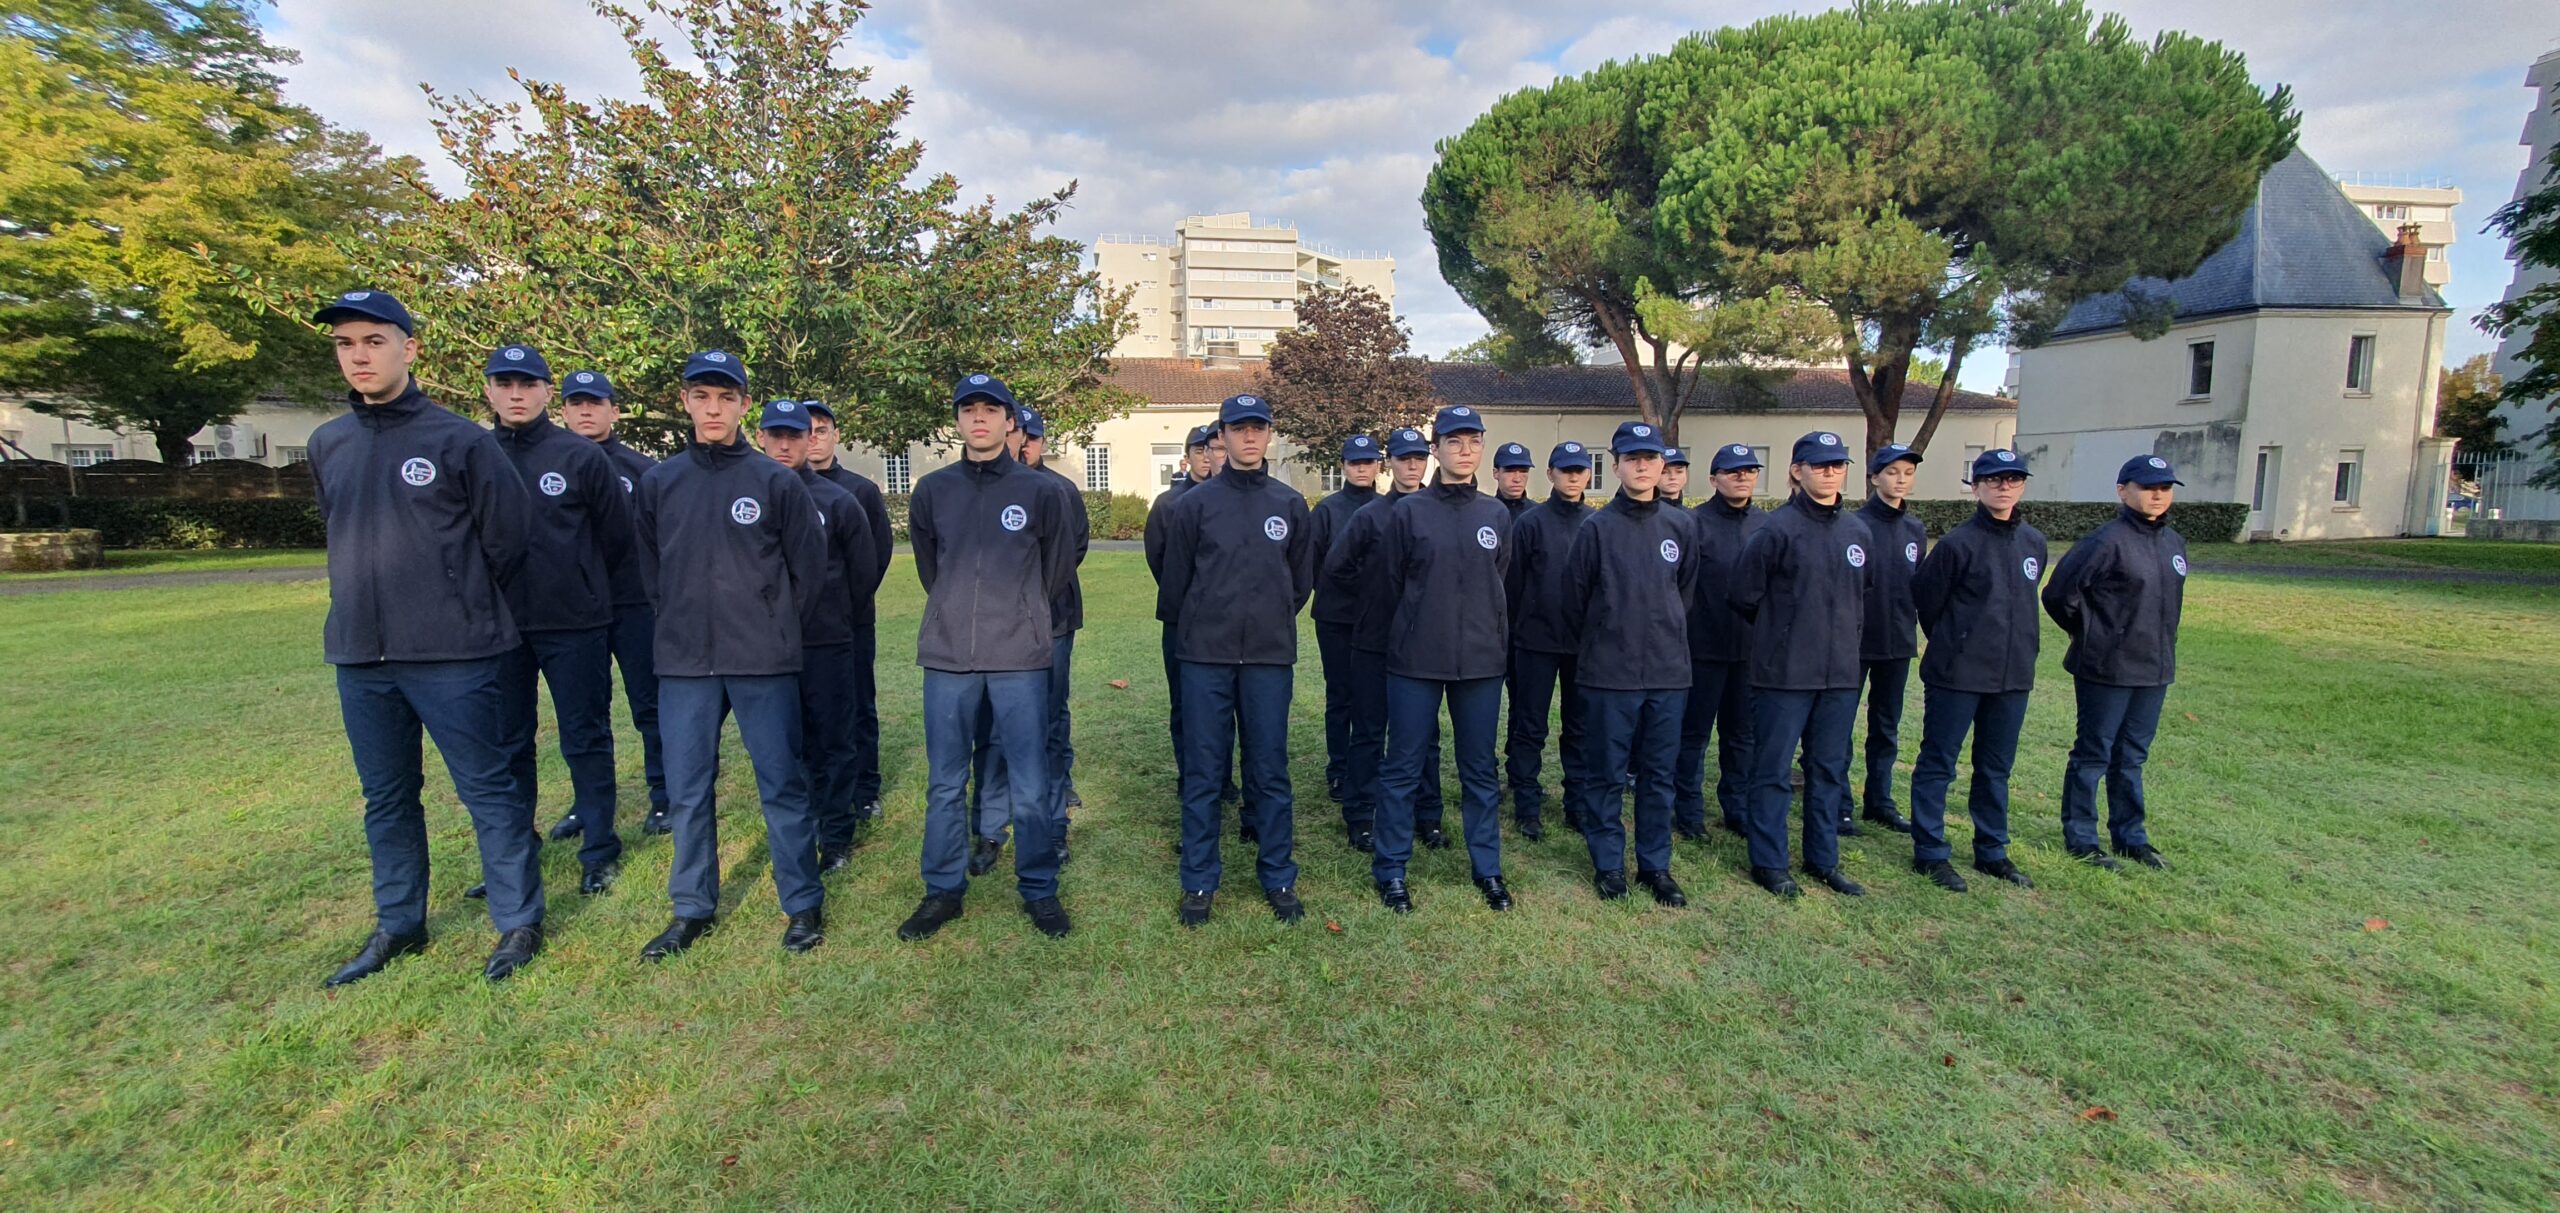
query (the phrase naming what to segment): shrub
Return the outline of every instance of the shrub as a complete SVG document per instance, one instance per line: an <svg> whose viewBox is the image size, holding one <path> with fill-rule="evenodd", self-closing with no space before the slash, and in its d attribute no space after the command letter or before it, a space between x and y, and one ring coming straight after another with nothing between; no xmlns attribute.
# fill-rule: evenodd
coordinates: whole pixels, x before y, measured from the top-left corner
<svg viewBox="0 0 2560 1213"><path fill-rule="evenodd" d="M259 498L217 499L169 498L108 498L83 496L69 499L71 526L99 529L105 546L119 548L201 549L214 548L308 548L325 546L325 532L315 502L305 499Z"/></svg>

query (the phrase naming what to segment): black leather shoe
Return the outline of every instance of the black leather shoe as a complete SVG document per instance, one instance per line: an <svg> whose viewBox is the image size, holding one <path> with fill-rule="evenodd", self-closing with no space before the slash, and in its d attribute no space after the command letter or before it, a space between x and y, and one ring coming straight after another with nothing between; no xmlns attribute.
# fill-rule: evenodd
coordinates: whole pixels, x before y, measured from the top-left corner
<svg viewBox="0 0 2560 1213"><path fill-rule="evenodd" d="M1435 827L1421 834L1419 841L1424 845L1432 849L1448 849L1451 845L1451 840L1443 829Z"/></svg>
<svg viewBox="0 0 2560 1213"><path fill-rule="evenodd" d="M1375 849L1374 832L1368 829L1351 829L1348 838L1349 844L1355 851L1366 854L1373 853Z"/></svg>
<svg viewBox="0 0 2560 1213"><path fill-rule="evenodd" d="M1866 895L1863 886L1850 879L1841 868L1817 869L1807 866L1805 870L1820 883L1841 895L1855 897Z"/></svg>
<svg viewBox="0 0 2560 1213"><path fill-rule="evenodd" d="M1707 830L1703 824L1675 823L1674 832L1678 838L1690 841L1705 841L1708 837Z"/></svg>
<svg viewBox="0 0 2560 1213"><path fill-rule="evenodd" d="M1024 902L1023 910L1040 932L1050 938L1062 938L1071 932L1071 922L1058 898L1053 896Z"/></svg>
<svg viewBox="0 0 2560 1213"><path fill-rule="evenodd" d="M1893 832L1907 834L1911 831L1910 823L1900 812L1890 805L1884 806L1871 806L1864 809L1863 818Z"/></svg>
<svg viewBox="0 0 2560 1213"><path fill-rule="evenodd" d="M603 894L610 890L619 873L618 863L608 862L583 868L578 891L583 895L594 896Z"/></svg>
<svg viewBox="0 0 2560 1213"><path fill-rule="evenodd" d="M575 812L567 814L550 829L548 836L550 841L560 841L579 836L583 831L583 825Z"/></svg>
<svg viewBox="0 0 2560 1213"><path fill-rule="evenodd" d="M2089 865L2106 871L2115 872L2121 871L2122 866L2116 859L2099 848L2070 849L2068 853L2074 858Z"/></svg>
<svg viewBox="0 0 2560 1213"><path fill-rule="evenodd" d="M1305 910L1302 902L1291 886L1265 889L1265 897L1277 920L1284 923L1295 923L1305 918Z"/></svg>
<svg viewBox="0 0 2560 1213"><path fill-rule="evenodd" d="M993 870L998 862L1003 849L1003 843L999 840L979 836L975 841L967 868L968 874L972 876L984 876Z"/></svg>
<svg viewBox="0 0 2560 1213"><path fill-rule="evenodd" d="M1343 800L1343 784L1338 781L1329 781L1327 785L1327 793L1329 800L1340 804Z"/></svg>
<svg viewBox="0 0 2560 1213"><path fill-rule="evenodd" d="M1744 835L1747 831L1747 825L1742 819L1733 817L1726 817L1721 820L1722 827L1727 831L1736 835Z"/></svg>
<svg viewBox="0 0 2560 1213"><path fill-rule="evenodd" d="M1978 872L2026 889L2033 889L2035 886L2031 879L2006 858L1989 861L1976 860L1973 866Z"/></svg>
<svg viewBox="0 0 2560 1213"><path fill-rule="evenodd" d="M1233 806L1242 804L1242 794L1240 788L1230 785L1222 789L1219 799L1221 806Z"/></svg>
<svg viewBox="0 0 2560 1213"><path fill-rule="evenodd" d="M324 988L333 988L349 984L379 972L394 958L423 952L429 938L423 933L399 936L376 930L355 955L324 981Z"/></svg>
<svg viewBox="0 0 2560 1213"><path fill-rule="evenodd" d="M643 835L663 835L671 833L672 829L669 812L664 808L653 808L642 824Z"/></svg>
<svg viewBox="0 0 2560 1213"><path fill-rule="evenodd" d="M1516 828L1521 837L1530 841L1543 840L1544 830L1541 818L1533 816L1517 818Z"/></svg>
<svg viewBox="0 0 2560 1213"><path fill-rule="evenodd" d="M1857 822L1856 817L1844 817L1838 825L1836 832L1839 837L1854 837L1863 836L1864 832Z"/></svg>
<svg viewBox="0 0 2560 1213"><path fill-rule="evenodd" d="M1785 869L1754 866L1750 871L1754 882L1772 894L1785 898L1795 898L1801 895L1800 888Z"/></svg>
<svg viewBox="0 0 2560 1213"><path fill-rule="evenodd" d="M1657 903L1668 907L1681 907L1687 905L1687 901L1684 893L1668 871L1654 872L1639 871L1635 881L1649 890Z"/></svg>
<svg viewBox="0 0 2560 1213"><path fill-rule="evenodd" d="M831 874L849 866L853 848L849 845L821 849L819 860L819 871L821 876Z"/></svg>
<svg viewBox="0 0 2560 1213"><path fill-rule="evenodd" d="M487 887L485 883L476 883L466 888L463 894L464 899L479 900L485 900L487 895Z"/></svg>
<svg viewBox="0 0 2560 1213"><path fill-rule="evenodd" d="M1063 802L1064 807L1070 810L1083 807L1084 803L1080 795L1074 788L1070 787L1066 793Z"/></svg>
<svg viewBox="0 0 2560 1213"><path fill-rule="evenodd" d="M1178 921L1187 928L1194 928L1206 924L1212 917L1214 891L1185 891L1177 907Z"/></svg>
<svg viewBox="0 0 2560 1213"><path fill-rule="evenodd" d="M1924 875L1935 885L1951 892L1961 893L1968 891L1968 884L1947 859L1923 863L1914 861L1914 870Z"/></svg>
<svg viewBox="0 0 2560 1213"><path fill-rule="evenodd" d="M2165 859L2156 848L2145 844L2128 847L2120 846L2115 848L2116 854L2140 864L2158 870L2166 871L2169 867Z"/></svg>
<svg viewBox="0 0 2560 1213"><path fill-rule="evenodd" d="M1376 882L1376 888L1384 906L1397 914L1409 914L1413 912L1414 905L1406 882L1400 878Z"/></svg>
<svg viewBox="0 0 2560 1213"><path fill-rule="evenodd" d="M1474 882L1482 894L1489 909L1499 912L1513 909L1514 901L1502 876L1477 877Z"/></svg>
<svg viewBox="0 0 2560 1213"><path fill-rule="evenodd" d="M823 909L813 909L790 916L780 945L786 952L804 953L824 943Z"/></svg>
<svg viewBox="0 0 2560 1213"><path fill-rule="evenodd" d="M1618 869L1610 869L1596 872L1593 879L1593 884L1598 896L1605 900L1616 900L1624 897L1629 889L1623 871Z"/></svg>
<svg viewBox="0 0 2560 1213"><path fill-rule="evenodd" d="M857 829L875 825L882 819L882 808L880 802L873 800L858 807L855 813L855 821Z"/></svg>
<svg viewBox="0 0 2560 1213"><path fill-rule="evenodd" d="M915 911L895 931L899 939L911 942L927 939L949 922L961 916L963 909L963 897L958 894L936 894L926 896Z"/></svg>
<svg viewBox="0 0 2560 1213"><path fill-rule="evenodd" d="M673 919L668 927L644 946L640 958L645 962L656 962L685 951L713 928L715 920L711 918L688 918L679 916Z"/></svg>
<svg viewBox="0 0 2560 1213"><path fill-rule="evenodd" d="M484 967L484 978L493 982L506 980L541 950L544 940L543 929L539 923L502 932Z"/></svg>
<svg viewBox="0 0 2560 1213"><path fill-rule="evenodd" d="M1071 858L1071 853L1067 844L1062 840L1056 845L1057 863L1062 868L1067 865Z"/></svg>

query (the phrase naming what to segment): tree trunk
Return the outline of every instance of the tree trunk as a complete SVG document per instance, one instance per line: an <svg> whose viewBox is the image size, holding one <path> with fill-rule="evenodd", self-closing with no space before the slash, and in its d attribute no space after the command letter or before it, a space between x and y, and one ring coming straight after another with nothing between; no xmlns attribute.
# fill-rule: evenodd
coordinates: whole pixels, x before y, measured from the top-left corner
<svg viewBox="0 0 2560 1213"><path fill-rule="evenodd" d="M1637 337L1631 317L1615 313L1605 300L1591 299L1593 317L1621 356L1623 366L1630 380L1640 415L1650 422L1654 420L1655 407L1652 398L1652 386L1635 344Z"/></svg>
<svg viewBox="0 0 2560 1213"><path fill-rule="evenodd" d="M1955 341L1951 349L1944 376L1933 397L1926 417L1911 443L1915 452L1925 453L1935 431L1950 405L1957 383L1957 377L1973 340L1970 336Z"/></svg>
<svg viewBox="0 0 2560 1213"><path fill-rule="evenodd" d="M185 467L191 463L193 451L192 434L203 426L198 425L181 432L174 432L168 429L156 429L151 431L160 461L172 467Z"/></svg>

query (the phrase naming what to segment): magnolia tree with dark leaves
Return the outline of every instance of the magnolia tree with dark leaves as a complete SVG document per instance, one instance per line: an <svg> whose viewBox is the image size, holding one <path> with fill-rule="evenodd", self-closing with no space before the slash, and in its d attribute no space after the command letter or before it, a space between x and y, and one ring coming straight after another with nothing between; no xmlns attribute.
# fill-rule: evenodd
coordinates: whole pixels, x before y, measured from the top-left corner
<svg viewBox="0 0 2560 1213"><path fill-rule="evenodd" d="M2501 403L2519 406L2529 418L2535 410L2560 410L2560 281L2548 281L2484 309L2476 323L2485 333L2502 338L2523 337L2515 353L2522 372L2495 389ZM2519 269L2560 270L2560 149L2553 150L2538 188L2500 208L2490 219L2486 230L2506 240ZM2538 438L2549 457L2532 479L2536 487L2560 488L2560 419L2526 435Z"/></svg>
<svg viewBox="0 0 2560 1213"><path fill-rule="evenodd" d="M518 77L524 96L506 103L430 90L439 136L466 187L448 198L412 174L423 218L351 253L363 284L398 292L422 322L421 379L449 399L476 399L487 350L517 340L541 347L557 373L588 367L609 373L635 426L663 448L684 431L676 378L689 352L724 348L748 365L751 397L828 400L849 437L891 451L948 434L950 384L970 371L998 374L1060 434L1079 434L1136 402L1104 382L1108 353L1129 320L1083 263L1084 246L1051 232L1075 190L1072 183L1015 211L963 200L956 179L922 173L923 145L897 132L913 101L908 89L867 96L868 68L844 62L861 4L828 0L651 0L643 11L601 1L594 9L619 29L642 81L639 99L574 100L561 85ZM691 62L680 62L647 32L650 19L671 20L689 43Z"/></svg>
<svg viewBox="0 0 2560 1213"><path fill-rule="evenodd" d="M1319 285L1297 302L1298 329L1280 334L1269 349L1260 389L1272 408L1276 430L1297 448L1292 460L1316 468L1337 462L1344 440L1359 433L1380 437L1394 427L1427 425L1436 402L1425 359L1409 354L1410 333L1378 294L1365 287L1336 288Z"/></svg>

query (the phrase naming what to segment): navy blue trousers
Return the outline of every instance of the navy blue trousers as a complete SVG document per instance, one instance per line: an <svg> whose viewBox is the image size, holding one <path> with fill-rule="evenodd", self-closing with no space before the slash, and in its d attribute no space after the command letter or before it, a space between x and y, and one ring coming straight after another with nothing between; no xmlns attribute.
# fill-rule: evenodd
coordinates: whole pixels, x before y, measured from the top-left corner
<svg viewBox="0 0 2560 1213"><path fill-rule="evenodd" d="M1348 676L1353 716L1346 766L1344 813L1346 825L1354 830L1374 830L1380 817L1381 781L1386 751L1392 740L1388 735L1389 715L1383 653L1357 652ZM1436 716L1429 725L1425 765L1411 802L1413 824L1418 833L1440 828L1444 818Z"/></svg>
<svg viewBox="0 0 2560 1213"><path fill-rule="evenodd" d="M2009 786L2018 741L2031 694L2027 691L1981 694L1925 686L1923 734L1911 786L1911 818L1915 860L1923 864L1952 858L1944 824L1947 795L1968 731L1972 736L1972 762L1967 811L1974 828L1973 852L1978 863L2005 859L2010 838L2008 824Z"/></svg>
<svg viewBox="0 0 2560 1213"><path fill-rule="evenodd" d="M1846 776L1859 691L1855 688L1803 691L1756 687L1752 692L1753 744L1750 817L1746 823L1749 861L1752 867L1784 869L1789 865L1787 818L1793 795L1788 769L1801 748L1807 779L1803 820L1803 859L1810 868L1827 870L1838 866L1838 826L1852 811Z"/></svg>
<svg viewBox="0 0 2560 1213"><path fill-rule="evenodd" d="M1586 753L1595 773L1583 782L1582 818L1586 843L1596 872L1625 870L1628 845L1622 789L1626 772L1633 774L1634 851L1638 872L1668 872L1672 859L1672 819L1673 771L1686 699L1686 689L1627 691L1586 688L1580 693L1585 710Z"/></svg>
<svg viewBox="0 0 2560 1213"><path fill-rule="evenodd" d="M1168 622L1161 625L1162 641L1161 650L1168 691L1168 721L1173 753L1178 773L1187 753L1184 747L1184 714L1182 709L1181 664L1175 655L1176 625ZM1235 800L1238 794L1233 763L1234 739L1230 738L1220 778L1220 792L1222 800Z"/></svg>
<svg viewBox="0 0 2560 1213"><path fill-rule="evenodd" d="M1294 667L1286 665L1232 665L1183 662L1180 669L1186 750L1182 767L1181 877L1184 891L1214 891L1220 888L1222 829L1218 781L1227 759L1227 737L1242 739L1243 810L1258 836L1257 876L1266 890L1294 886L1299 875L1293 852L1293 801L1288 768L1288 718L1294 682Z"/></svg>
<svg viewBox="0 0 2560 1213"><path fill-rule="evenodd" d="M1350 821L1349 756L1354 719L1353 692L1350 684L1351 670L1357 658L1352 641L1353 627L1348 624L1335 624L1319 621L1314 624L1319 651L1324 691L1324 726L1326 750L1325 777L1329 789L1342 789L1345 820Z"/></svg>
<svg viewBox="0 0 2560 1213"><path fill-rule="evenodd" d="M2167 686L2123 687L2076 680L2077 734L2068 759L2062 798L2062 826L2067 849L2084 851L2099 846L2096 828L2096 794L2102 778L2107 792L2109 833L2115 845L2128 848L2148 845L2143 770L2165 700Z"/></svg>
<svg viewBox="0 0 2560 1213"><path fill-rule="evenodd" d="M1865 772L1859 807L1870 810L1891 810L1897 807L1893 798L1894 764L1898 754L1899 736L1911 659L1864 662L1867 730L1864 748Z"/></svg>
<svg viewBox="0 0 2560 1213"><path fill-rule="evenodd" d="M756 676L662 677L659 681L662 736L666 748L673 850L668 887L677 917L714 918L719 902L719 862L715 789L721 722L733 713L758 786L774 883L783 913L796 914L821 907L824 895L818 872L817 831L801 749L801 705L797 674Z"/></svg>
<svg viewBox="0 0 2560 1213"><path fill-rule="evenodd" d="M1517 818L1523 821L1539 820L1543 794L1540 777L1554 694L1562 690L1562 720L1559 756L1563 782L1559 799L1569 820L1580 814L1581 785L1589 779L1582 693L1576 682L1577 655L1529 651L1514 647L1509 660L1509 715L1506 744L1507 776Z"/></svg>
<svg viewBox="0 0 2560 1213"><path fill-rule="evenodd" d="M580 862L589 867L618 860L622 850L615 823L618 791L610 713L612 688L610 628L525 632L522 645L500 659L505 702L504 725L511 777L517 781L529 811L540 819L536 745L538 724L537 675L549 688L559 735L559 748L570 775L573 792L571 809L582 825Z"/></svg>
<svg viewBox="0 0 2560 1213"><path fill-rule="evenodd" d="M423 783L422 732L433 739L475 830L491 922L500 931L541 923L545 907L531 804L523 799L502 740L501 658L463 661L383 663L336 667L342 717L365 802L364 818L380 929L399 936L424 932L430 857L421 794Z"/></svg>
<svg viewBox="0 0 2560 1213"><path fill-rule="evenodd" d="M992 805L1006 811L1013 835L1017 888L1025 902L1057 895L1057 843L1048 813L1035 798L1017 794L1046 785L1046 717L1048 669L966 673L924 670L923 707L929 777L920 869L927 894L964 894L968 888L967 867L973 830L967 794L980 715L987 715L990 741L1008 777L1006 787L986 789Z"/></svg>
<svg viewBox="0 0 2560 1213"><path fill-rule="evenodd" d="M616 605L609 633L612 656L620 670L626 703L642 746L645 779L653 809L664 810L668 804L657 705L657 680L654 663L655 612L648 604Z"/></svg>
<svg viewBox="0 0 2560 1213"><path fill-rule="evenodd" d="M1751 698L1747 661L1692 662L1692 679L1685 705L1675 780L1674 823L1703 829L1705 822L1705 751L1711 736L1718 741L1718 776L1714 785L1723 823L1738 833L1744 829L1748 814L1748 784L1752 749Z"/></svg>
<svg viewBox="0 0 2560 1213"><path fill-rule="evenodd" d="M1053 639L1051 677L1048 693L1049 719L1046 750L1049 761L1049 792L1056 826L1062 840L1067 822L1066 796L1072 789L1072 773L1075 757L1072 741L1072 719L1070 701L1075 634L1071 632Z"/></svg>
<svg viewBox="0 0 2560 1213"><path fill-rule="evenodd" d="M1072 660L1073 634L1053 639L1050 675L1044 706L1046 725L1043 735L1048 787L1026 790L1049 813L1053 834L1062 843L1066 840L1067 818L1065 795L1069 785L1066 768L1072 763L1072 746L1067 740L1065 689ZM972 766L971 815L979 836L1002 842L1016 807L1011 800L1014 790L1010 773L992 740L993 714L991 705L979 713Z"/></svg>
<svg viewBox="0 0 2560 1213"><path fill-rule="evenodd" d="M877 637L875 627L860 627L851 645L849 672L853 681L850 692L854 734L854 763L850 801L857 807L873 806L881 799L882 781L876 675Z"/></svg>
<svg viewBox="0 0 2560 1213"><path fill-rule="evenodd" d="M801 728L800 748L821 852L850 846L857 824L854 811L859 760L856 737L857 647L849 643L803 648L803 666L798 685Z"/></svg>
<svg viewBox="0 0 2560 1213"><path fill-rule="evenodd" d="M1389 744L1381 776L1372 870L1376 881L1404 878L1416 835L1414 810L1425 770L1437 756L1437 722L1444 699L1447 705L1461 790L1462 822L1474 877L1482 878L1502 875L1499 814L1501 785L1494 754L1503 691L1501 677L1454 681L1419 680L1388 673L1386 680Z"/></svg>

